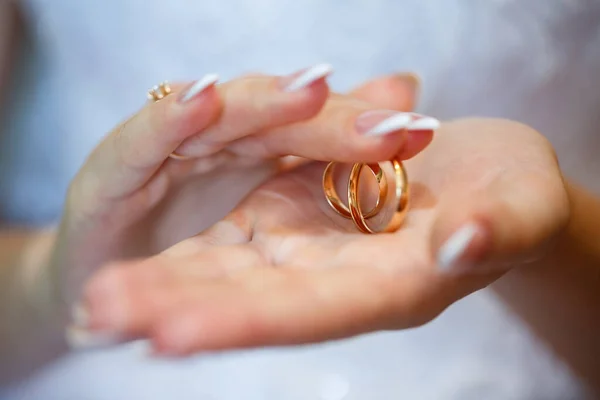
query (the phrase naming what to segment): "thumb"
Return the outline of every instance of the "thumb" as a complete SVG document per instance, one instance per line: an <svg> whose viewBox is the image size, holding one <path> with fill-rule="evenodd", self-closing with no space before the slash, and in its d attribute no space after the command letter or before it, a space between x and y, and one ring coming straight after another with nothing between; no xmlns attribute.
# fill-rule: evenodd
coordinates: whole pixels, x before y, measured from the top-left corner
<svg viewBox="0 0 600 400"><path fill-rule="evenodd" d="M525 171L521 170L505 171L479 191L447 196L440 200L440 211L433 227L432 236L432 246L438 267L443 272L468 272L473 269L484 273L503 269L515 263L530 261L538 256L566 225L569 215L569 202L557 164L553 170L538 171Z"/></svg>
<svg viewBox="0 0 600 400"><path fill-rule="evenodd" d="M355 97L361 100L366 101L379 107L401 111L412 111L416 105L420 83L419 77L411 73L400 73L373 79L354 89L350 94Z"/></svg>

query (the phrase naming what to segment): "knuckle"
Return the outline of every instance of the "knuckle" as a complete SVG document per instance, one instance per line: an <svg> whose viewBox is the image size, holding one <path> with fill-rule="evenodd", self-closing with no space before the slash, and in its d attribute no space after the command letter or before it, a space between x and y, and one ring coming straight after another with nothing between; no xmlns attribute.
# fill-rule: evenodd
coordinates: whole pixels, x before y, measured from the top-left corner
<svg viewBox="0 0 600 400"><path fill-rule="evenodd" d="M261 158L274 157L284 155L285 151L281 150L287 146L281 139L281 135L253 135L234 142L228 146L229 151L230 151L237 155L244 156L260 157Z"/></svg>
<svg viewBox="0 0 600 400"><path fill-rule="evenodd" d="M238 99L230 104L233 105L232 114L239 116L250 123L249 130L259 129L270 123L272 119L274 109L273 105L278 103L273 103L274 98L270 94L268 88L267 79L245 79L238 82L239 84L232 86L231 92L232 98Z"/></svg>
<svg viewBox="0 0 600 400"><path fill-rule="evenodd" d="M224 88L226 96L229 100L227 113L230 115L235 115L236 119L247 121L250 125L245 129L248 131L256 131L271 126L286 122L290 119L290 112L287 112L291 105L295 107L294 111L298 111L296 105L298 101L287 101L288 96L282 96L279 90L275 90L277 85L274 77L260 77L262 78L240 79L232 82ZM292 117L297 118L297 114Z"/></svg>

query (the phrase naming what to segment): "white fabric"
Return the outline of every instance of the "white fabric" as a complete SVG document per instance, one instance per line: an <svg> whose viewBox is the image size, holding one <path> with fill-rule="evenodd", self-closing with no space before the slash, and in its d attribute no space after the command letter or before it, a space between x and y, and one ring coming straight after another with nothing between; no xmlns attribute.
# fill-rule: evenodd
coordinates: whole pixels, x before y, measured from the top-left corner
<svg viewBox="0 0 600 400"><path fill-rule="evenodd" d="M144 103L146 90L160 80L194 79L213 71L226 80L245 72L285 73L321 62L331 62L337 69L330 82L340 92L377 74L401 71L417 71L425 82L419 110L443 119L474 115L503 117L524 121L546 134L557 148L564 171L598 190L600 97L600 3L595 0L363 0L221 0L217 2L178 0L30 0L27 4L36 43L34 50L41 63L34 82L20 87L7 123L0 162L0 200L2 214L15 220L36 223L57 217L68 181L102 135ZM152 360L136 344L94 353L74 354L49 367L28 382L3 394L5 399L108 400L130 399L269 400L323 399L356 400L439 399L555 399L559 400L584 398L583 389L569 371L510 314L489 291L482 291L455 305L434 322L416 330L376 334L318 346L199 356L180 363Z"/></svg>

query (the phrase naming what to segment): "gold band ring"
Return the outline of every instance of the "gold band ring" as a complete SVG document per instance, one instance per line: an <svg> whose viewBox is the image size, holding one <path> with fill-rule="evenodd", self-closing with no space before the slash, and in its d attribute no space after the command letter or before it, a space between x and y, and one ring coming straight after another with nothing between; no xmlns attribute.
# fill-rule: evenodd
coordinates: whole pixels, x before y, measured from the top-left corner
<svg viewBox="0 0 600 400"><path fill-rule="evenodd" d="M154 102L158 102L172 93L169 83L165 81L154 87L148 91L148 98ZM176 160L186 160L190 157L185 156L172 152L169 157Z"/></svg>
<svg viewBox="0 0 600 400"><path fill-rule="evenodd" d="M357 163L353 165L348 181L348 208L343 203L334 189L333 168L335 163L328 163L323 175L323 189L329 205L339 214L347 218L351 218L359 231L370 234L396 231L402 224L408 211L409 187L407 173L401 161L394 159L390 161L393 165L395 186L394 193L395 208L392 216L383 229L375 230L368 225L366 220L378 214L381 210L387 197L388 187L384 172L379 164L373 164ZM375 176L379 185L379 196L375 207L367 213L363 213L360 204L359 188L361 171L364 167L368 167Z"/></svg>
<svg viewBox="0 0 600 400"><path fill-rule="evenodd" d="M385 227L380 231L373 230L366 222L366 218L362 213L360 207L360 200L358 192L360 178L360 174L365 165L363 164L355 164L352 169L349 180L348 189L348 197L349 207L353 221L359 230L365 233L394 232L402 225L408 208L409 189L408 184L408 177L402 163L398 159L391 160L393 166L395 179L395 208L392 217Z"/></svg>
<svg viewBox="0 0 600 400"><path fill-rule="evenodd" d="M350 209L342 202L335 188L334 175L335 162L330 162L327 166L323 174L323 181L322 183L326 198L330 206L339 214L348 219L352 218ZM388 183L384 172L379 164L367 164L370 170L376 178L379 189L379 194L375 206L368 212L364 214L364 218L368 219L378 214L381 210L388 193Z"/></svg>

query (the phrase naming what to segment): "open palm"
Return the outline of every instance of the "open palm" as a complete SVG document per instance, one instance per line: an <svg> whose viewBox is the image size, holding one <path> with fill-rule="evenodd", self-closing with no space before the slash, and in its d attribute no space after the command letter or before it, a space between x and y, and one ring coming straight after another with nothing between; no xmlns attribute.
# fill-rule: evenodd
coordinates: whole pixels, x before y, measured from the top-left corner
<svg viewBox="0 0 600 400"><path fill-rule="evenodd" d="M321 183L324 163L313 163L275 177L256 190L228 217L200 235L181 242L158 256L145 260L117 264L103 270L90 283L84 300L88 314L87 328L96 333L109 333L120 340L149 336L159 353L182 355L200 351L255 346L305 343L345 337L377 330L413 327L433 319L448 306L462 297L489 284L507 268L482 268L485 263L504 266L521 257L529 257L561 229L567 218L567 201L553 151L541 135L523 125L497 120L464 120L446 124L428 149L406 164L411 184L410 210L403 226L396 233L371 235L360 234L351 222L333 212L324 199ZM441 243L466 224L479 226L452 262L466 265L478 263L481 273L449 273L439 267Z"/></svg>

